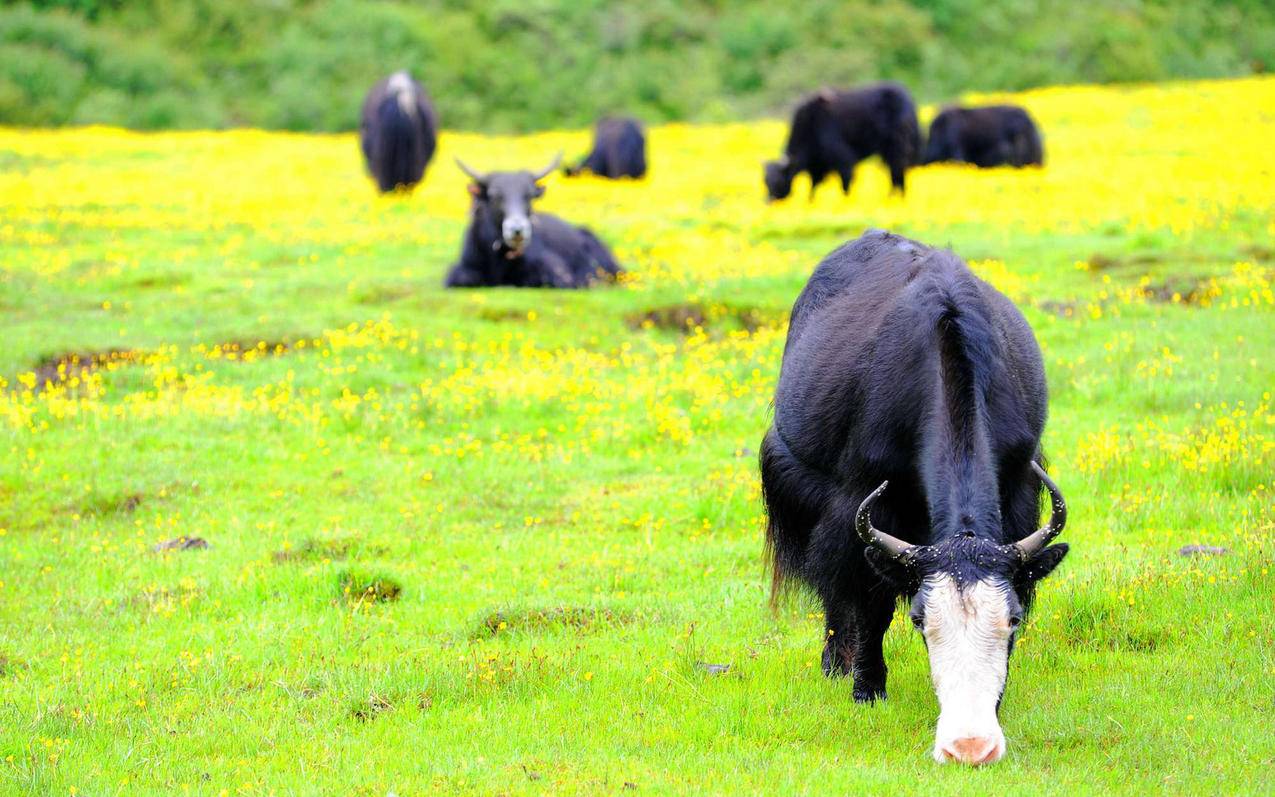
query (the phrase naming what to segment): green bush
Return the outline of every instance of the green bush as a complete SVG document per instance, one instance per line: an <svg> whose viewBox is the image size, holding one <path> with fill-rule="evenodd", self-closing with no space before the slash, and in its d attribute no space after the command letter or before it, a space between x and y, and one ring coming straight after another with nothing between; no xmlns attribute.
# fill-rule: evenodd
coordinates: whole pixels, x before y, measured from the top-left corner
<svg viewBox="0 0 1275 797"><path fill-rule="evenodd" d="M147 128L249 125L300 130L347 130L356 126L359 104L371 84L395 69L408 68L425 83L447 127L504 131L585 125L604 113L631 112L651 122L787 113L797 96L819 86L843 86L886 77L907 83L921 100L945 100L967 90L1018 89L1053 83L1135 81L1247 74L1275 65L1275 8L1261 0L1105 0L1080 5L1024 0L812 0L777 13L771 3L658 0L637 4L566 0L373 0L45 0L0 9L0 123L35 124L102 122Z"/></svg>

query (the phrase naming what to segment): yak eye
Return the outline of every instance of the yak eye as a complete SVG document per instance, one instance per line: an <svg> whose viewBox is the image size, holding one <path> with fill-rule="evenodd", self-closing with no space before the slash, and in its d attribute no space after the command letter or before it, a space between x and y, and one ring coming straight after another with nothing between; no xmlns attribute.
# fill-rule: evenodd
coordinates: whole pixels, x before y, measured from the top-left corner
<svg viewBox="0 0 1275 797"><path fill-rule="evenodd" d="M910 619L915 628L919 631L923 631L924 625L924 618L919 615L910 615Z"/></svg>
<svg viewBox="0 0 1275 797"><path fill-rule="evenodd" d="M1011 628L1017 628L1021 624L1022 620L1021 615L1014 614L1009 619L1009 624Z"/></svg>

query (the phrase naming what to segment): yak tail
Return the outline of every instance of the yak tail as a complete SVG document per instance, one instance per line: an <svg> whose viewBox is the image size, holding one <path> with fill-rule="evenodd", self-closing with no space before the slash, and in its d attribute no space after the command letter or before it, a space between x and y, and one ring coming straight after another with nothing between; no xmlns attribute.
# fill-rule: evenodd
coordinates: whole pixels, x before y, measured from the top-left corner
<svg viewBox="0 0 1275 797"><path fill-rule="evenodd" d="M420 180L421 167L418 140L419 132L414 105L409 105L406 111L403 106L404 92L386 96L377 110L377 129L379 140L377 144L378 167L377 172L379 189L383 192L389 192L401 187L410 187Z"/></svg>

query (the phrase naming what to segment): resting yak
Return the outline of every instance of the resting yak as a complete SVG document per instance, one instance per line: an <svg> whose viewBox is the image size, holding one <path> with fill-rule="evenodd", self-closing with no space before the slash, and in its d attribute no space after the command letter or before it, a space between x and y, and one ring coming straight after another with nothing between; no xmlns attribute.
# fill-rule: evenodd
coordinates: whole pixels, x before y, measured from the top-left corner
<svg viewBox="0 0 1275 797"><path fill-rule="evenodd" d="M904 86L894 83L883 83L849 91L823 90L804 100L795 110L783 157L765 163L764 175L770 201L789 197L794 176L804 171L810 175L812 200L819 184L831 173L839 174L844 194L849 192L856 163L878 153L889 168L893 190L905 192L905 171L915 164L920 154L921 139L915 104Z"/></svg>
<svg viewBox="0 0 1275 797"><path fill-rule="evenodd" d="M1060 491L1039 466L1047 400L1041 353L1024 317L1007 298L974 276L958 256L880 231L870 231L824 258L794 305L774 405L774 422L763 440L760 461L775 598L796 578L820 597L825 611L824 674L853 676L853 699L865 703L887 696L882 641L899 598L909 600L911 621L924 637L940 711L932 757L974 764L996 762L1006 749L997 714L1006 683L1009 656L1038 582L1060 564L1068 546L1048 544L1064 527L1066 512ZM1052 519L1037 531L1041 482L1052 496Z"/></svg>
<svg viewBox="0 0 1275 797"><path fill-rule="evenodd" d="M367 167L382 193L412 188L420 181L436 147L437 120L425 91L406 71L399 71L379 82L370 90L363 104L360 128L360 140Z"/></svg>
<svg viewBox="0 0 1275 797"><path fill-rule="evenodd" d="M1018 167L1043 165L1043 151L1040 134L1033 120L1022 107L1002 105L971 108L948 107L941 112L932 120L922 162L927 164L945 161L967 162L982 168L1006 165Z"/></svg>
<svg viewBox="0 0 1275 797"><path fill-rule="evenodd" d="M539 182L562 161L560 153L548 166L534 173L529 171L478 173L457 159L457 164L472 181L469 189L473 199L471 220L465 234L460 260L450 270L445 281L446 287L474 287L497 286L575 288L586 287L599 279L614 280L622 270L606 247L589 229L570 224L553 215L531 212L532 201L545 193Z"/></svg>
<svg viewBox="0 0 1275 797"><path fill-rule="evenodd" d="M647 167L645 138L640 122L631 118L605 118L597 122L592 150L578 165L564 169L567 176L575 176L586 170L598 176L613 179L625 177L640 178L645 175Z"/></svg>

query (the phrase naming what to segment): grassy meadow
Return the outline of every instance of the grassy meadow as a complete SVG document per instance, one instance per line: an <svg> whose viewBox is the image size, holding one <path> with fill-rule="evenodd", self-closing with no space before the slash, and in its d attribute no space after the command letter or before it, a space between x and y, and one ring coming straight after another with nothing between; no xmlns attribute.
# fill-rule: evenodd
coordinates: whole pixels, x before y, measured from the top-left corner
<svg viewBox="0 0 1275 797"><path fill-rule="evenodd" d="M480 169L541 166L555 151L584 152L586 130L506 137L445 133L424 184L411 196L376 197L352 135L0 129L0 794L865 793L1269 793L1275 755L1272 543L1275 529L1275 78L1144 86L1053 88L1006 96L1029 107L1046 135L1046 168L1022 171L935 167L910 172L907 198L888 197L888 176L876 160L862 166L849 199L829 182L811 203L801 183L788 203L764 205L760 162L781 149L781 122L652 128L650 178L633 183L551 177L540 208L595 227L630 271L622 285L581 292L522 290L444 292L440 280L457 253L469 201L453 155ZM980 770L935 765L929 756L937 712L921 637L901 618L886 637L890 701L870 708L852 703L849 683L821 677L821 614L807 601L768 610L755 450L767 426L790 304L823 254L871 226L951 247L1023 308L1044 350L1052 398L1045 447L1070 506L1070 557L1045 584L1013 657L1001 718L1009 743L1006 761ZM1226 555L1183 558L1177 549L1195 543L1226 547ZM205 548L162 545L185 536L207 541Z"/></svg>

